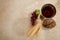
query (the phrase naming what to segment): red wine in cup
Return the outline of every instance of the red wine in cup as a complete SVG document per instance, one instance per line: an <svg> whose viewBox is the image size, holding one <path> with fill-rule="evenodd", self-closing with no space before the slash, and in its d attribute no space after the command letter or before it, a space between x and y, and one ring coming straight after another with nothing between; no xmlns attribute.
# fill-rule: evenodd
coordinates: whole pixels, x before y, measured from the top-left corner
<svg viewBox="0 0 60 40"><path fill-rule="evenodd" d="M43 6L41 10L43 16L47 18L51 18L55 16L56 12L56 10L55 6L54 6L51 4L47 4L43 5Z"/></svg>

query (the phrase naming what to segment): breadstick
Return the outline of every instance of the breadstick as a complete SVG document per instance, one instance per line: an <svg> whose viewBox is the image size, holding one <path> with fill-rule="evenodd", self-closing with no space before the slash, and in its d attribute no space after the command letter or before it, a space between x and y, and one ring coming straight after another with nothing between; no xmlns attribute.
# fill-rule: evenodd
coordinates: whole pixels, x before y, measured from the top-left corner
<svg viewBox="0 0 60 40"><path fill-rule="evenodd" d="M30 37L34 35L39 31L40 27L40 23L38 22L28 33Z"/></svg>
<svg viewBox="0 0 60 40"><path fill-rule="evenodd" d="M39 24L35 25L37 26L33 26L35 27L34 31L29 35L32 36L35 34L39 27Z"/></svg>
<svg viewBox="0 0 60 40"><path fill-rule="evenodd" d="M36 27L34 27L30 28L30 30L28 32L28 36L30 36L30 34L34 31ZM36 23L36 25L37 25L37 24Z"/></svg>
<svg viewBox="0 0 60 40"><path fill-rule="evenodd" d="M37 36L40 30L40 27L39 27L35 34Z"/></svg>
<svg viewBox="0 0 60 40"><path fill-rule="evenodd" d="M42 27L42 24L40 22L40 26L35 34L37 36L39 35L37 34L41 31Z"/></svg>

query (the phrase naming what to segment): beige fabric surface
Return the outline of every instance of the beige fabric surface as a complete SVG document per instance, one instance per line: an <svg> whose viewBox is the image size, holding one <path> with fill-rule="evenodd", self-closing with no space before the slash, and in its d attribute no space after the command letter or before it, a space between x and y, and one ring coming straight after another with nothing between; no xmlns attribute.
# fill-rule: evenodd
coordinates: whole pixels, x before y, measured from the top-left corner
<svg viewBox="0 0 60 40"><path fill-rule="evenodd" d="M60 40L60 0L0 0L0 40ZM30 18L31 14L30 16L31 12L32 12L36 9L41 9L41 7L45 4L47 3L50 3L54 5L56 7L57 11L56 16L52 19L55 19L57 25L56 26L56 27L50 30L44 30L43 28L41 32L40 32L38 37L28 38L26 33L27 33L28 30L30 25Z"/></svg>

